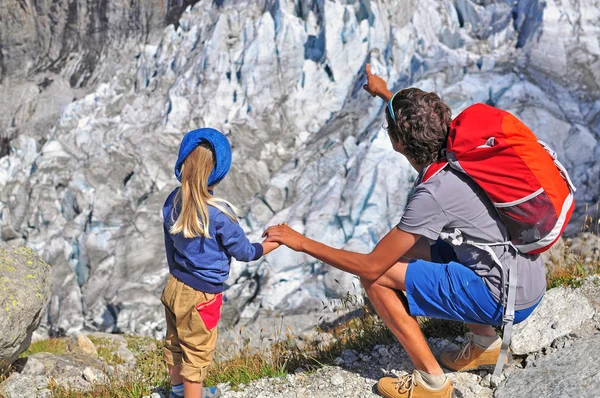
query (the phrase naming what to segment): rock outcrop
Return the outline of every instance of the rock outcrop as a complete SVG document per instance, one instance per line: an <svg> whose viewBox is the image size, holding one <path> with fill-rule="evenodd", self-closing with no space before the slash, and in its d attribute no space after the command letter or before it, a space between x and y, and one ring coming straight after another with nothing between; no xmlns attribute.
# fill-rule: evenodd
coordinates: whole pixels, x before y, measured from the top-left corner
<svg viewBox="0 0 600 398"><path fill-rule="evenodd" d="M447 0L403 1L336 0L222 1L202 0L184 12L177 23L142 38L136 33L123 40L120 33L93 36L118 49L90 57L73 46L56 79L23 67L34 77L22 78L13 70L2 84L23 85L0 96L5 103L1 128L11 132L0 159L1 240L28 244L53 266L55 288L44 326L50 334L73 334L85 328L163 336L163 312L158 298L166 277L160 210L164 199L177 183L171 173L179 141L188 129L210 125L227 133L233 145L234 168L215 192L245 209L242 225L257 240L266 225L285 221L308 236L341 248L367 252L399 220L415 175L408 163L393 151L382 125L382 103L362 91L365 63L373 64L394 89L411 85L439 93L456 114L474 102L485 102L513 112L556 150L578 186L576 220L582 220L586 204L596 204L600 182L600 133L598 72L600 20L594 0L451 1ZM360 289L355 279L302 254L282 249L251 265L234 263L226 294L232 320L254 318L262 308L286 313L305 312L319 308L328 297L341 298ZM111 2L85 26L114 21L117 32L130 21L160 21L166 2L134 2L140 10L153 11L153 18L124 17L110 12L121 3ZM0 43L14 43L13 31L3 32ZM85 63L95 63L93 74L78 72ZM79 19L74 32L64 27L67 37L78 37ZM76 15L87 21L90 14L82 8ZM50 60L64 50L52 48ZM135 11L128 4L122 15Z"/></svg>
<svg viewBox="0 0 600 398"><path fill-rule="evenodd" d="M535 365L512 373L494 394L494 398L525 397L531 398L564 397L596 398L600 392L600 347L600 333L569 346L569 348L558 351L543 357L536 361Z"/></svg>
<svg viewBox="0 0 600 398"><path fill-rule="evenodd" d="M48 304L51 295L50 268L33 250L22 247L12 247L0 245L0 369L10 365L30 344L33 331L39 326L43 312Z"/></svg>
<svg viewBox="0 0 600 398"><path fill-rule="evenodd" d="M512 354L523 355L538 351L548 346L556 339L567 335L592 318L595 314L594 309L586 297L577 289L558 287L547 292L539 305L525 321L515 326L511 343ZM599 294L600 289L596 289Z"/></svg>

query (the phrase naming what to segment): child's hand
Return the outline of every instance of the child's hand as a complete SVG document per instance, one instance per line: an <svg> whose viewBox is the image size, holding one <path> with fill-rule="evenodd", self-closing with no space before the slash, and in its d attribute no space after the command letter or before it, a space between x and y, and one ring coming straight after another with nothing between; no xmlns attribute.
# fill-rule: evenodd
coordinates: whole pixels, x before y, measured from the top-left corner
<svg viewBox="0 0 600 398"><path fill-rule="evenodd" d="M264 232L262 236L266 238L265 242L274 242L285 245L293 250L298 251L302 251L302 244L307 238L290 227L286 224L278 224L280 225L270 227Z"/></svg>
<svg viewBox="0 0 600 398"><path fill-rule="evenodd" d="M281 245L277 242L273 242L266 241L262 242L263 251L263 255L265 255L271 252L279 247Z"/></svg>

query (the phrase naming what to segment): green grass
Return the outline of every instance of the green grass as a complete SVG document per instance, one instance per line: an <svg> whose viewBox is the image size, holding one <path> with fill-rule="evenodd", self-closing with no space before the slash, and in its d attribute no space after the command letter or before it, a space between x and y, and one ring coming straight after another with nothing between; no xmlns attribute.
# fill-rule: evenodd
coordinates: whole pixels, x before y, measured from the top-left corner
<svg viewBox="0 0 600 398"><path fill-rule="evenodd" d="M108 383L103 385L95 385L90 391L83 393L62 387L51 381L50 386L54 397L61 398L138 398L152 393L155 387L163 387L169 390L170 384L168 370L163 358L162 343L156 342L152 339L141 337L127 338L129 347L136 355L136 368L126 374L120 374L113 378L109 379ZM93 343L105 344L107 350L115 344L106 344L105 339L94 338ZM143 347L148 346L148 342L156 343L152 350L144 350ZM107 356L111 358L117 355L112 353ZM101 350L98 346L99 356Z"/></svg>
<svg viewBox="0 0 600 398"><path fill-rule="evenodd" d="M600 255L597 254L590 258L586 258L583 253L579 253L569 246L568 242L561 247L553 248L549 257L545 264L547 281L547 288L549 289L560 286L571 287L577 288L581 286L585 277L592 275L600 275ZM598 222L590 222L586 216L586 224L584 228L589 231L590 227L598 226ZM591 231L591 239L597 236L597 231Z"/></svg>
<svg viewBox="0 0 600 398"><path fill-rule="evenodd" d="M42 352L46 352L54 354L62 354L66 352L68 338L52 338L45 340L40 340L32 343L27 350L20 354L19 357L20 358L26 357L33 354Z"/></svg>
<svg viewBox="0 0 600 398"><path fill-rule="evenodd" d="M220 361L215 361L211 366L208 377L205 382L208 385L213 386L219 383L228 383L235 388L241 384L246 384L253 380L263 378L282 377L288 374L285 364L281 357L273 357L273 349L271 353L253 354L247 353L243 353L232 358Z"/></svg>
<svg viewBox="0 0 600 398"><path fill-rule="evenodd" d="M124 364L124 362L116 353L118 346L113 340L105 338L101 338L93 336L87 336L90 340L96 347L98 353L98 357L103 360L110 365Z"/></svg>

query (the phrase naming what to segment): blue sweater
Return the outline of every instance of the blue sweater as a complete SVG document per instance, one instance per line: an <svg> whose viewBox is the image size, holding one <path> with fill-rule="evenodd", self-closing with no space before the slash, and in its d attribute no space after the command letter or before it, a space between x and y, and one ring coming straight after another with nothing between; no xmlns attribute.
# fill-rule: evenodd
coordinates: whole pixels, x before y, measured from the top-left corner
<svg viewBox="0 0 600 398"><path fill-rule="evenodd" d="M193 288L203 292L216 294L223 291L223 284L229 276L231 256L240 261L253 261L259 259L263 254L263 246L259 243L251 244L239 224L214 207L208 206L210 221L209 228L210 238L202 237L186 238L181 234L173 235L169 231L180 210L179 205L174 211L174 200L179 187L170 194L165 203L163 209L165 247L170 273L180 281Z"/></svg>

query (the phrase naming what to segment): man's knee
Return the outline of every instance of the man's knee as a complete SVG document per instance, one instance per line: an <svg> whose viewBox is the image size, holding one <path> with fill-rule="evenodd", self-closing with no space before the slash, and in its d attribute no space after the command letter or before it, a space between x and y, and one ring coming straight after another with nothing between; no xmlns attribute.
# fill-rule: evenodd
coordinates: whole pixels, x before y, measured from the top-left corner
<svg viewBox="0 0 600 398"><path fill-rule="evenodd" d="M373 285L377 282L373 280L364 276L361 276L360 279L361 284L367 295L371 295L370 294L369 292L373 290Z"/></svg>
<svg viewBox="0 0 600 398"><path fill-rule="evenodd" d="M379 280L372 280L368 278L361 278L361 283L367 295L371 299L376 299L381 296L385 296L385 293L390 289L380 284L379 285Z"/></svg>

